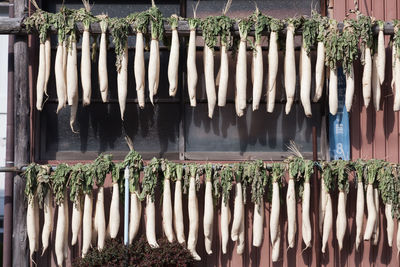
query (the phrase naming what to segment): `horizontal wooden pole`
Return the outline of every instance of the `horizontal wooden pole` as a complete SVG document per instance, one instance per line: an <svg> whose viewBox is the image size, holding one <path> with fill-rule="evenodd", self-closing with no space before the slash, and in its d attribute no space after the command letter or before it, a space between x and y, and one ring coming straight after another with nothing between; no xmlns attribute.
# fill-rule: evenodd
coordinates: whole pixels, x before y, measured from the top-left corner
<svg viewBox="0 0 400 267"><path fill-rule="evenodd" d="M27 34L26 29L22 23L23 19L19 18L0 18L0 34ZM188 36L190 31L189 26L186 20L180 20L178 26L178 31L181 36ZM386 35L390 35L394 34L394 27L392 22L385 22L384 28L384 32ZM92 23L90 29L91 33L100 35L101 31L99 23ZM171 33L171 27L166 21L164 25L165 32L167 35ZM234 24L233 29L233 34L238 35L239 33L237 24ZM77 28L79 32L83 32L83 27L82 23L77 23ZM339 22L338 27L339 31L342 31L343 27L343 23ZM198 27L196 31L199 36L203 32ZM128 35L134 35L135 33L132 27ZM374 26L374 33L378 33L378 26ZM52 26L51 31L52 33L56 34L56 29ZM249 36L254 36L254 29L249 32ZM284 35L286 32L286 27L279 33ZM300 35L302 33L301 29L296 31L296 35ZM263 34L269 34L266 30Z"/></svg>

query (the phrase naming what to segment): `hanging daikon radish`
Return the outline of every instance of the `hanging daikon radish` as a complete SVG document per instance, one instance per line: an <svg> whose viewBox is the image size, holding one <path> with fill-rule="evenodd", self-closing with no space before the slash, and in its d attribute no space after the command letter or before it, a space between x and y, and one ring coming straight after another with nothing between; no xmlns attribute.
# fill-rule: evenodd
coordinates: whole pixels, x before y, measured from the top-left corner
<svg viewBox="0 0 400 267"><path fill-rule="evenodd" d="M313 12L313 17L318 21L319 25L318 25L317 48L317 55L315 67L315 93L313 98L313 102L318 102L322 96L325 80L325 37L326 37L329 19L328 17L323 17L319 14Z"/></svg>
<svg viewBox="0 0 400 267"><path fill-rule="evenodd" d="M80 233L82 221L82 203L83 189L83 185L85 180L86 175L84 171L88 168L85 169L82 164L78 163L72 167L72 168L69 180L68 185L70 189L70 199L73 204L72 207L72 215L71 228L72 236L71 245L73 246L77 243L78 237Z"/></svg>
<svg viewBox="0 0 400 267"><path fill-rule="evenodd" d="M155 213L155 189L157 185L158 181L159 167L159 161L154 157L149 164L145 167L144 172L144 176L142 184L143 188L142 193L141 191L140 199L146 199L146 236L148 244L153 248L159 247L156 238L156 233L155 226L156 222Z"/></svg>
<svg viewBox="0 0 400 267"><path fill-rule="evenodd" d="M334 166L335 164L335 169L333 170L337 176L337 181L339 193L338 198L338 211L336 221L336 236L338 243L339 251L341 251L343 247L343 242L346 231L347 225L346 206L347 196L349 188L348 173L349 172L348 161L340 160L336 160Z"/></svg>
<svg viewBox="0 0 400 267"><path fill-rule="evenodd" d="M321 190L323 190L326 192L324 194L326 199L323 204L325 205L324 212L322 227L322 242L321 253L325 253L326 248L330 232L331 232L332 224L332 216L333 218L332 209L332 203L330 193L329 191L333 188L333 176L331 167L331 163L325 162L322 166L322 178L321 178L323 181Z"/></svg>
<svg viewBox="0 0 400 267"><path fill-rule="evenodd" d="M299 75L300 73L300 99L304 109L305 115L310 118L312 114L311 107L311 101L310 97L311 93L311 58L310 51L311 53L311 48L315 43L317 38L318 28L318 21L313 18L305 20L303 24L302 44L300 54Z"/></svg>
<svg viewBox="0 0 400 267"><path fill-rule="evenodd" d="M320 181L320 189L319 208L319 220L318 224L319 230L320 235L322 236L323 230L323 225L325 214L326 208L326 204L327 196L326 198L327 193L325 189L324 179L321 178Z"/></svg>
<svg viewBox="0 0 400 267"><path fill-rule="evenodd" d="M379 209L380 209L379 197L378 188L374 188L374 202L377 215L377 217L375 223L373 233L373 245L375 246L378 244L380 231L380 213Z"/></svg>
<svg viewBox="0 0 400 267"><path fill-rule="evenodd" d="M264 223L264 199L265 187L267 184L267 178L265 169L262 161L258 160L253 164L252 168L253 172L251 175L251 199L254 204L253 221L253 239L252 244L256 247L260 247L263 241Z"/></svg>
<svg viewBox="0 0 400 267"><path fill-rule="evenodd" d="M50 36L48 36L45 41L45 78L44 93L47 97L48 96L47 89L47 87L50 75L51 61L51 47Z"/></svg>
<svg viewBox="0 0 400 267"><path fill-rule="evenodd" d="M221 170L220 183L222 192L221 209L221 220L220 224L221 234L221 239L222 253L225 254L227 253L227 247L229 239L229 226L231 218L231 214L229 205L230 193L232 188L233 174L232 168L228 165L224 165Z"/></svg>
<svg viewBox="0 0 400 267"><path fill-rule="evenodd" d="M112 196L111 200L109 216L109 220L106 232L107 232L107 237L114 239L118 234L120 223L119 203L120 201L120 192L119 188L122 181L124 177L124 163L116 163L112 171Z"/></svg>
<svg viewBox="0 0 400 267"><path fill-rule="evenodd" d="M67 205L67 196L66 187L70 172L70 167L65 164L59 164L56 169L51 178L52 180L53 191L55 198L55 202L58 207L58 211L57 224L55 238L55 253L58 266L62 266L64 260L66 255L67 247L68 240L65 240L66 236L66 232L68 232L68 218L66 218L67 213L66 212L65 205Z"/></svg>
<svg viewBox="0 0 400 267"><path fill-rule="evenodd" d="M183 216L182 193L182 184L183 168L182 164L176 164L176 179L175 183L174 204L174 223L175 231L178 243L179 243L184 246L186 244L185 237L184 227Z"/></svg>
<svg viewBox="0 0 400 267"><path fill-rule="evenodd" d="M272 113L274 109L275 104L276 86L276 81L278 70L279 61L278 46L278 33L282 27L282 22L277 19L271 18L270 26L271 30L269 40L268 63L268 79L266 96L267 100L267 112Z"/></svg>
<svg viewBox="0 0 400 267"><path fill-rule="evenodd" d="M361 62L363 66L362 84L362 88L364 103L364 107L368 107L371 97L371 87L372 69L372 65L371 50L373 43L372 21L371 17L358 13L357 16L358 23L361 40L361 46L360 44L362 54L361 55Z"/></svg>
<svg viewBox="0 0 400 267"><path fill-rule="evenodd" d="M57 30L58 38L58 42L56 55L55 60L55 77L57 97L58 99L57 113L64 107L67 105L67 99L66 76L65 70L66 62L66 57L67 53L66 48L64 44L66 41L66 31L67 23L65 13L65 8L61 8L59 13L54 14L54 24Z"/></svg>
<svg viewBox="0 0 400 267"><path fill-rule="evenodd" d="M246 19L238 19L238 25L240 37L240 41L237 55L236 70L236 92L238 107L242 112L246 109L247 105L246 93L247 89L247 38L248 32L253 25L253 21ZM236 115L240 116L241 113ZM262 53L259 54L262 56Z"/></svg>
<svg viewBox="0 0 400 267"><path fill-rule="evenodd" d="M232 44L232 39L231 30L234 20L230 18L226 15L231 5L232 0L228 0L223 10L223 14L218 17L218 24L220 28L220 64L219 75L217 79L218 83L218 106L222 107L226 105L226 101L228 88L229 78L229 67L228 50Z"/></svg>
<svg viewBox="0 0 400 267"><path fill-rule="evenodd" d="M310 160L305 160L304 165L304 179L302 201L302 238L304 243L306 247L304 248L306 249L312 246L311 239L312 241L312 229L310 217L310 201L311 203L310 195L311 193L310 180L314 172L313 167L314 169L314 162Z"/></svg>
<svg viewBox="0 0 400 267"><path fill-rule="evenodd" d="M286 95L286 99L285 114L289 114L294 101L296 85L296 73L295 56L294 45L295 19L288 19L288 25L287 25L285 53L284 64L284 82Z"/></svg>
<svg viewBox="0 0 400 267"><path fill-rule="evenodd" d="M92 223L93 201L93 193L92 193L94 181L94 172L93 167L89 164L84 165L84 172L85 174L83 187L84 199L83 222L83 229L82 234L83 232L82 251L82 257L84 257L90 248L92 236Z"/></svg>
<svg viewBox="0 0 400 267"><path fill-rule="evenodd" d="M240 164L236 164L234 168L235 174L235 180L236 182L235 187L235 191L234 208L233 219L231 231L231 237L232 241L237 241L240 231L242 217L243 213L244 205L242 185L243 166Z"/></svg>
<svg viewBox="0 0 400 267"><path fill-rule="evenodd" d="M28 205L26 218L27 228L27 234L29 243L30 257L31 261L33 261L32 257L34 252L38 251L39 237L38 224L37 226L38 221L35 219L39 217L37 206L38 206L36 192L38 184L37 177L39 169L39 166L32 162L27 168L23 175L26 180L25 191L24 191L28 201Z"/></svg>
<svg viewBox="0 0 400 267"><path fill-rule="evenodd" d="M129 234L129 244L132 244L133 241L136 237L139 231L141 216L142 211L142 207L141 202L139 198L140 194L140 190L139 181L137 181L134 185L133 191L130 194L130 213ZM137 173L137 178L139 178L140 174L141 173Z"/></svg>
<svg viewBox="0 0 400 267"><path fill-rule="evenodd" d="M238 255L242 255L244 253L245 245L245 224L245 219L244 210L243 208L241 217L240 228L237 243L236 251Z"/></svg>
<svg viewBox="0 0 400 267"><path fill-rule="evenodd" d="M200 20L196 16L196 12L200 1L198 1L196 5L193 9L193 18L188 18L188 23L190 31L189 38L188 50L187 61L187 79L188 93L190 104L192 107L196 106L196 89L198 77L196 65L196 27L200 24Z"/></svg>
<svg viewBox="0 0 400 267"><path fill-rule="evenodd" d="M273 248L277 249L276 246L280 246L280 229L279 225L280 209L280 190L281 180L284 173L284 167L279 163L274 163L272 169L272 199L271 203L270 224L270 236L271 244ZM277 252L277 253L279 257L279 252ZM278 257L273 257L276 259Z"/></svg>
<svg viewBox="0 0 400 267"><path fill-rule="evenodd" d="M163 39L164 30L163 23L163 18L162 14L159 9L155 5L154 0L152 0L152 7L148 10L151 23L151 35L150 52L148 68L148 77L149 95L151 103L153 104L153 96L157 94L159 84L160 64L159 44L159 40Z"/></svg>
<svg viewBox="0 0 400 267"><path fill-rule="evenodd" d="M65 222L64 241L63 239L64 243L63 249L64 247L63 253L64 259L65 261L68 257L68 244L69 244L68 240L69 222L69 206L67 196L67 192L65 192L64 201L64 210Z"/></svg>
<svg viewBox="0 0 400 267"><path fill-rule="evenodd" d="M329 70L329 108L330 114L335 115L336 115L338 108L338 95L337 88L338 90L337 83L337 69L335 68Z"/></svg>
<svg viewBox="0 0 400 267"><path fill-rule="evenodd" d="M104 207L104 182L106 178L107 174L111 173L113 169L114 165L112 161L112 154L100 154L96 159L93 164L94 176L96 184L98 188L97 198L96 203L96 212L95 223L97 227L98 236L97 243L97 247L100 252L104 248L106 233L106 227Z"/></svg>
<svg viewBox="0 0 400 267"><path fill-rule="evenodd" d="M399 32L400 25L399 21L395 20L394 23L394 33L392 51L392 88L394 95L394 101L393 110L395 111L399 111L400 109L400 57L399 59L400 53L399 55L400 47L400 30Z"/></svg>
<svg viewBox="0 0 400 267"><path fill-rule="evenodd" d="M119 105L120 107L121 119L124 120L124 114L126 105L128 78L127 68L128 64L128 52L127 39L129 31L130 26L126 19L127 18L112 18L109 23L110 32L113 38L113 42L115 46L116 60L117 77L118 97Z"/></svg>
<svg viewBox="0 0 400 267"><path fill-rule="evenodd" d="M273 262L277 262L279 260L280 250L280 245L281 235L279 227L277 230L278 231L276 240L274 244L272 246L271 261Z"/></svg>
<svg viewBox="0 0 400 267"><path fill-rule="evenodd" d="M375 206L374 191L374 185L376 178L378 172L381 166L381 162L377 160L370 160L367 165L367 182L366 201L368 214L366 226L364 234L364 240L370 240L373 236L374 231L377 218L377 210Z"/></svg>
<svg viewBox="0 0 400 267"><path fill-rule="evenodd" d="M287 221L288 219L287 228L288 248L293 248L294 246L297 227L296 218L296 201L295 184L294 177L289 177L289 181L288 183L286 199L287 211ZM291 172L289 169L289 173Z"/></svg>
<svg viewBox="0 0 400 267"><path fill-rule="evenodd" d="M100 92L102 100L104 103L108 102L108 81L107 58L107 43L108 39L107 36L108 20L108 16L104 14L97 16L100 20L101 35L100 40L99 56L98 63L98 76Z"/></svg>
<svg viewBox="0 0 400 267"><path fill-rule="evenodd" d="M213 183L212 179L213 175L213 168L211 164L206 164L204 170L205 168L205 184L204 207L204 212L203 223L204 235L205 249L207 254L212 254L213 227L214 218L214 214L213 191Z"/></svg>
<svg viewBox="0 0 400 267"><path fill-rule="evenodd" d="M173 229L173 216L172 203L171 190L170 185L172 176L175 172L175 168L174 164L165 160L161 163L161 167L163 171L164 176L163 183L163 191L162 210L163 222L162 220L163 229L168 241L171 243L175 240L175 237Z"/></svg>
<svg viewBox="0 0 400 267"><path fill-rule="evenodd" d="M261 14L257 6L256 10L252 16L254 21L255 35L255 48L253 52L253 70L254 75L253 90L253 103L252 105L253 111L258 109L262 93L263 79L263 58L261 46L261 34L269 22L269 18Z"/></svg>
<svg viewBox="0 0 400 267"><path fill-rule="evenodd" d="M191 164L191 165L187 167L186 173L189 175L185 177L185 193L188 192L188 204L189 226L189 231L187 244L187 248L190 252L196 261L200 261L201 259L196 250L196 248L198 237L199 216L198 211L198 202L196 192L199 188L199 176L200 172L195 164Z"/></svg>
<svg viewBox="0 0 400 267"><path fill-rule="evenodd" d="M81 59L81 65L80 69L81 73L82 97L82 103L84 107L90 104L91 94L91 63L90 40L90 35L89 31L90 29L90 25L95 19L91 13L91 8L89 0L82 0L84 7L77 11L77 20L82 22L83 26L82 42Z"/></svg>
<svg viewBox="0 0 400 267"><path fill-rule="evenodd" d="M396 242L397 244L397 257L399 257L400 251L400 219L398 219L397 232Z"/></svg>
<svg viewBox="0 0 400 267"><path fill-rule="evenodd" d="M393 174L397 175L395 167L390 164L386 164L383 168L381 168L379 172L377 177L379 185L379 193L385 205L386 230L387 234L387 238L388 246L392 248L394 229L394 222L392 212L393 207L392 203L397 203L398 201L396 194L392 194L396 187L396 178Z"/></svg>
<svg viewBox="0 0 400 267"><path fill-rule="evenodd" d="M48 79L50 72L50 65L46 67L46 64L50 57L50 50L49 52L50 44L50 40L48 36L48 31L52 23L52 18L53 14L51 14L40 9L35 0L30 1L34 6L36 10L34 13L24 20L24 24L29 31L36 30L39 34L40 45L39 46L39 59L37 79L36 88L36 106L37 110L41 111L43 106L43 97L45 93L47 94L47 90L46 88ZM47 52L49 55L46 55Z"/></svg>
<svg viewBox="0 0 400 267"><path fill-rule="evenodd" d="M379 57L378 53L375 53L373 57L372 64L372 74L371 83L373 99L373 102L375 110L378 111L380 110L381 88L381 86L379 78L379 72L378 67L379 61L378 63Z"/></svg>
<svg viewBox="0 0 400 267"><path fill-rule="evenodd" d="M355 163L356 178L357 184L357 188L356 209L356 219L355 217L356 223L356 250L358 251L360 245L362 241L362 232L363 228L365 199L364 196L364 173L365 163L361 160L357 160Z"/></svg>
<svg viewBox="0 0 400 267"><path fill-rule="evenodd" d="M379 28L378 37L377 51L376 52L378 55L377 62L378 76L380 84L381 86L383 83L385 78L385 74L386 54L385 48L384 31L384 25L385 21L379 20L377 22Z"/></svg>
<svg viewBox="0 0 400 267"><path fill-rule="evenodd" d="M70 125L72 132L77 133L74 129L74 125L75 123L78 105L78 84L77 61L77 57L76 38L76 34L73 29L69 38L68 53L67 57L66 76L67 91L68 105L71 105L70 112Z"/></svg>
<svg viewBox="0 0 400 267"><path fill-rule="evenodd" d="M178 77L179 55L179 38L177 29L178 25L179 17L175 14L168 19L168 20L171 27L172 35L171 40L171 44L169 60L168 67L169 92L170 97L171 96L175 96L178 88Z"/></svg>
<svg viewBox="0 0 400 267"><path fill-rule="evenodd" d="M204 42L205 42L203 54L204 74L206 91L208 106L208 117L211 118L213 117L214 110L216 103L216 94L214 76L214 47L216 46L217 42L218 33L216 29L218 26L218 22L216 17L207 17L201 21L201 26L203 33Z"/></svg>

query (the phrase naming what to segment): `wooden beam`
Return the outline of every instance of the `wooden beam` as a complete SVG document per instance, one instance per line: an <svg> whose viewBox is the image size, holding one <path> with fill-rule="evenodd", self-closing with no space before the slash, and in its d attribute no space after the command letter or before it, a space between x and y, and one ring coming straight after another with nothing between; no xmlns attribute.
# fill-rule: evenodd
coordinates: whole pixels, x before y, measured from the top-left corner
<svg viewBox="0 0 400 267"><path fill-rule="evenodd" d="M23 19L19 18L0 18L0 34L27 34L27 31L23 23ZM178 31L180 36L188 36L190 31L189 26L186 20L181 20L178 24ZM392 22L385 22L384 27L384 33L387 35L394 35L394 26ZM100 34L101 32L99 23L93 23L90 27L90 32L96 34ZM165 22L164 27L166 35L171 35L171 28L169 24ZM234 35L239 35L238 27L237 24L234 24L232 30ZM77 23L76 25L78 32L83 32L83 23ZM343 23L339 21L338 26L339 31L342 31L343 27ZM199 28L196 29L197 35L201 35L203 31ZM52 26L50 30L53 34L56 34L56 29ZM378 26L375 26L373 30L376 35L378 32ZM300 35L302 33L301 29L296 30L296 35ZM254 27L249 33L250 36L254 36ZM279 33L284 35L286 32L286 27ZM128 34L130 35L134 35L133 27ZM264 30L263 34L268 34L268 32Z"/></svg>
<svg viewBox="0 0 400 267"><path fill-rule="evenodd" d="M15 166L22 166L29 163L29 107L30 103L29 99L28 80L28 44L26 35L16 35L14 43L14 83L15 129L15 137L14 158ZM14 177L13 222L14 220L13 230L13 266L18 267L25 266L29 266L29 255L26 228L26 205L24 192L25 184L25 179L17 175ZM14 5L15 13L15 17L23 17L27 9L28 0L15 0ZM11 26L16 24L7 24Z"/></svg>

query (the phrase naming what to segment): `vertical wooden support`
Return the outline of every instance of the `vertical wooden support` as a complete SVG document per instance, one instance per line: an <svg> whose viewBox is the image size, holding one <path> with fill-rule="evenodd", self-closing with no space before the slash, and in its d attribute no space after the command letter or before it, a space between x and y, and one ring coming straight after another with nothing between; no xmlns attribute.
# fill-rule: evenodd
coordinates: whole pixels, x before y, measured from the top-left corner
<svg viewBox="0 0 400 267"><path fill-rule="evenodd" d="M29 162L29 103L28 74L28 52L27 35L16 35L14 45L14 82L15 130L15 139L14 158L15 166L19 167L25 165ZM26 209L24 192L25 182L18 174L14 179L13 219L14 223L13 228L13 266L18 267L29 266L29 256L26 229ZM14 7L15 17L21 17L26 13L28 0L14 0Z"/></svg>

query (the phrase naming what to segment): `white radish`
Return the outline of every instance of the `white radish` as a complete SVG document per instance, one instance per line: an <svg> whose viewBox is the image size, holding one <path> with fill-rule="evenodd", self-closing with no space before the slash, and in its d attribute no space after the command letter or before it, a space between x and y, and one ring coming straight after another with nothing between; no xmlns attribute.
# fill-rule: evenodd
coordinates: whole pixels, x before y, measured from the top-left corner
<svg viewBox="0 0 400 267"><path fill-rule="evenodd" d="M208 117L211 118L213 117L214 110L216 103L216 94L214 76L214 59L213 50L205 44L204 49L204 70L205 82L207 98L208 106Z"/></svg>
<svg viewBox="0 0 400 267"><path fill-rule="evenodd" d="M64 256L64 260L68 258L68 243L69 219L69 207L67 198L67 194L65 191L64 198L64 204L65 222L65 227L63 243L64 241L64 248L63 252Z"/></svg>
<svg viewBox="0 0 400 267"><path fill-rule="evenodd" d="M264 200L262 200L258 205L257 202L254 206L253 219L253 246L257 247L261 246L263 241L264 221Z"/></svg>
<svg viewBox="0 0 400 267"><path fill-rule="evenodd" d="M118 182L113 182L112 190L112 197L110 207L110 214L107 232L112 240L114 237L115 239L118 234L120 223L119 201L119 186Z"/></svg>
<svg viewBox="0 0 400 267"><path fill-rule="evenodd" d="M134 66L134 73L136 84L136 89L138 100L139 106L140 108L144 108L145 104L145 72L144 51L144 46L143 33L139 31L136 34L136 45L135 49Z"/></svg>
<svg viewBox="0 0 400 267"><path fill-rule="evenodd" d="M311 91L311 58L309 54L307 53L304 40L303 39L303 43L301 47L300 58L300 99L304 109L305 115L310 118L312 114L311 105L310 95Z"/></svg>
<svg viewBox="0 0 400 267"><path fill-rule="evenodd" d="M177 15L172 15L171 17L176 20L176 25L172 22L171 29L172 33L171 42L170 54L168 66L168 70L169 90L169 95L171 96L175 96L177 91L178 85L178 77L179 55L179 38L177 29L178 17Z"/></svg>
<svg viewBox="0 0 400 267"><path fill-rule="evenodd" d="M220 61L221 59L220 66L219 77L218 82L219 80L218 95L218 106L222 107L226 105L226 100L228 87L229 75L229 66L228 53L226 45L226 44L221 43L220 54Z"/></svg>
<svg viewBox="0 0 400 267"><path fill-rule="evenodd" d="M397 247L398 253L397 251L397 256L399 256L400 252L400 220L398 219L397 231L397 235L396 239Z"/></svg>
<svg viewBox="0 0 400 267"><path fill-rule="evenodd" d="M270 227L271 243L274 248L276 244L278 241L278 237L280 242L279 218L280 216L280 199L279 186L277 182L273 182L272 187L273 185L272 200L271 208L270 221Z"/></svg>
<svg viewBox="0 0 400 267"><path fill-rule="evenodd" d="M107 31L108 23L104 14L100 17L102 18L100 22L101 31L100 44L99 52L98 67L98 75L99 85L101 96L103 103L108 102L108 80L107 59Z"/></svg>
<svg viewBox="0 0 400 267"><path fill-rule="evenodd" d="M311 191L309 182L305 181L304 186L302 200L302 237L303 241L306 246L305 248L307 248L311 247L312 231L311 223L310 218L310 195Z"/></svg>
<svg viewBox="0 0 400 267"><path fill-rule="evenodd" d="M366 197L367 210L368 214L366 226L364 234L364 240L370 240L372 236L374 229L376 221L377 216L374 199L374 191L373 186L372 184L368 184L367 188Z"/></svg>
<svg viewBox="0 0 400 267"><path fill-rule="evenodd" d="M86 193L84 197L84 203L83 224L83 231L82 252L82 257L84 257L88 251L91 244L92 234L92 222L93 202L93 198L92 193Z"/></svg>
<svg viewBox="0 0 400 267"><path fill-rule="evenodd" d="M65 47L64 49L63 43L59 41L57 48L56 56L55 61L55 74L56 88L57 96L58 100L57 113L64 107L66 106L67 102L67 92L65 74L64 69L63 54Z"/></svg>
<svg viewBox="0 0 400 267"><path fill-rule="evenodd" d="M99 251L100 249L100 251L104 248L106 232L105 214L104 211L104 187L100 186L98 191L97 198L96 207L97 223L98 237L97 242L98 240L97 247Z"/></svg>
<svg viewBox="0 0 400 267"><path fill-rule="evenodd" d="M364 190L362 181L359 181L357 185L357 189L356 210L356 250L358 251L360 245L362 240L362 235L364 216L364 207L365 203L364 196ZM361 179L360 177L357 179Z"/></svg>
<svg viewBox="0 0 400 267"><path fill-rule="evenodd" d="M187 64L187 76L188 88L188 92L190 103L192 107L196 106L196 89L198 77L196 65L196 28L191 28L190 30L189 41L188 49Z"/></svg>
<svg viewBox="0 0 400 267"><path fill-rule="evenodd" d="M237 246L236 250L238 255L242 255L244 253L245 245L245 222L244 209L242 209L242 212L240 224L240 228L237 241Z"/></svg>
<svg viewBox="0 0 400 267"><path fill-rule="evenodd" d="M386 53L385 48L384 31L383 33L384 27L383 22L378 22L379 28L378 36L377 55L378 55L377 62L378 76L380 84L381 85L382 85L385 78L385 73Z"/></svg>
<svg viewBox="0 0 400 267"><path fill-rule="evenodd" d="M186 243L185 238L184 228L183 217L182 193L182 166L178 164L176 172L177 174L177 179L175 183L174 204L174 224L177 240L182 246Z"/></svg>
<svg viewBox="0 0 400 267"><path fill-rule="evenodd" d="M62 266L63 265L64 257L64 249L65 243L64 241L66 228L65 223L66 225L66 221L65 214L66 216L64 204L66 202L61 202L58 206L58 213L57 224L55 242L55 252L58 266Z"/></svg>
<svg viewBox="0 0 400 267"><path fill-rule="evenodd" d="M393 44L392 47L392 77L391 84L392 92L395 93L395 83L396 71L395 73L396 67L395 69L396 64L396 60L397 54L396 49L396 45Z"/></svg>
<svg viewBox="0 0 400 267"><path fill-rule="evenodd" d="M262 93L263 75L263 61L261 45L260 43L256 44L255 50L253 54L254 73L253 92L253 111L258 109Z"/></svg>
<svg viewBox="0 0 400 267"><path fill-rule="evenodd" d="M91 92L91 61L90 46L90 42L89 25L85 25L82 37L82 41L81 62L81 80L83 96L82 99L83 106L86 106L90 104Z"/></svg>
<svg viewBox="0 0 400 267"><path fill-rule="evenodd" d="M296 67L295 63L294 40L294 34L295 28L293 24L289 23L287 27L286 42L286 46L284 62L284 80L286 96L286 100L285 113L289 114L294 101L296 82Z"/></svg>
<svg viewBox="0 0 400 267"><path fill-rule="evenodd" d="M380 228L380 214L379 209L380 211L379 197L378 188L374 188L374 202L377 216L376 219L373 234L373 245L377 245L379 240Z"/></svg>
<svg viewBox="0 0 400 267"><path fill-rule="evenodd" d="M159 70L159 60L160 62L159 55L159 41L156 39L152 39L150 45L150 54L148 68L148 77L149 95L151 103L154 104L153 101L153 97L157 92L158 88Z"/></svg>
<svg viewBox="0 0 400 267"><path fill-rule="evenodd" d="M342 191L339 191L338 202L338 212L336 222L336 237L338 241L339 252L340 251L341 251L343 247L343 242L346 231L347 224L346 209L346 203L347 197L346 192Z"/></svg>
<svg viewBox="0 0 400 267"><path fill-rule="evenodd" d="M323 231L323 227L325 214L326 210L327 194L324 181L324 177L319 180L321 181L320 188L319 210L319 232L322 236Z"/></svg>
<svg viewBox="0 0 400 267"><path fill-rule="evenodd" d="M77 61L76 39L73 33L70 37L70 46L68 49L67 61L66 72L66 79L67 89L68 103L71 107L70 124L71 129L75 134L74 126L78 105L78 84Z"/></svg>
<svg viewBox="0 0 400 267"><path fill-rule="evenodd" d="M288 244L288 248L293 248L295 244L296 228L296 199L295 190L294 179L290 178L288 183L286 199L287 209L287 216L288 224L287 232Z"/></svg>
<svg viewBox="0 0 400 267"><path fill-rule="evenodd" d="M203 223L205 243L205 249L207 254L212 254L212 246L213 232L214 210L213 202L212 189L212 184L211 179L207 179L206 184L204 200L204 212Z"/></svg>
<svg viewBox="0 0 400 267"><path fill-rule="evenodd" d="M39 238L39 233L37 230L38 225L36 227L37 222L36 217L37 219L39 214L36 213L36 209L35 207L37 204L35 200L36 199L34 196L33 198L29 200L27 211L27 234L29 242L30 256L31 261L32 259L33 253L37 250L37 246Z"/></svg>
<svg viewBox="0 0 400 267"><path fill-rule="evenodd" d="M243 34L239 22L240 41L237 55L236 72L236 85L237 95L238 107L240 110L244 110L246 108L247 104L246 100L247 78L247 50L246 52L247 43L246 39L247 37L247 33Z"/></svg>
<svg viewBox="0 0 400 267"><path fill-rule="evenodd" d="M325 213L323 226L322 241L322 245L321 249L322 253L325 253L328 240L330 232L331 232L333 220L332 222L333 215L332 212L332 203L331 198L329 193L327 193L326 198L327 198L326 203L326 208Z"/></svg>
<svg viewBox="0 0 400 267"><path fill-rule="evenodd" d="M188 196L188 203L189 225L189 229L188 242L187 249L189 250L193 257L196 261L200 261L202 259L201 258L196 251L196 247L198 236L199 217L198 212L198 202L196 194L196 178L194 177L190 177L190 180Z"/></svg>
<svg viewBox="0 0 400 267"><path fill-rule="evenodd" d="M124 120L124 114L126 105L127 93L128 78L127 74L128 60L128 47L127 42L126 42L123 53L121 62L120 67L117 72L117 77L118 97L119 105L120 107L121 119Z"/></svg>
<svg viewBox="0 0 400 267"><path fill-rule="evenodd" d="M385 203L385 213L387 224L386 230L387 232L387 236L388 246L391 247L392 247L393 239L394 227L394 223L392 215L392 205L387 203L386 205Z"/></svg>
<svg viewBox="0 0 400 267"><path fill-rule="evenodd" d="M130 193L130 214L129 235L129 244L132 244L133 241L137 235L140 225L141 215L142 209L141 202L138 196L139 196L140 192L139 186L136 186L136 191Z"/></svg>
<svg viewBox="0 0 400 267"><path fill-rule="evenodd" d="M337 68L332 69L331 67L329 77L329 110L332 115L336 115L338 108L338 94L337 81L338 83L337 76Z"/></svg>
<svg viewBox="0 0 400 267"><path fill-rule="evenodd" d="M62 58L64 74L66 87L67 89L67 81L66 79L67 75L66 77L67 71L67 65L68 53L68 49L69 49L67 44L67 40L64 40L63 43L63 49ZM67 99L68 101L68 98Z"/></svg>
<svg viewBox="0 0 400 267"><path fill-rule="evenodd" d="M229 239L229 225L231 218L231 214L230 210L229 203L225 198L224 194L221 203L221 237L222 253L225 254L227 253L227 246Z"/></svg>
<svg viewBox="0 0 400 267"><path fill-rule="evenodd" d="M316 85L315 90L315 94L313 100L313 102L318 102L322 95L324 84L325 64L325 47L323 41L319 41L317 45L317 57L316 62L315 77Z"/></svg>
<svg viewBox="0 0 400 267"><path fill-rule="evenodd" d="M350 112L353 100L354 92L355 88L354 73L354 69L353 65L352 65L349 71L349 73L346 73L346 87L345 100L345 104L347 112Z"/></svg>
<svg viewBox="0 0 400 267"><path fill-rule="evenodd" d="M163 220L162 222L163 228L165 235L170 243L172 243L173 242L175 238L173 228L173 218L172 201L171 196L170 179L168 178L164 178L163 197L162 207L163 213Z"/></svg>
<svg viewBox="0 0 400 267"><path fill-rule="evenodd" d="M45 78L44 93L47 97L48 96L47 91L47 87L50 75L51 61L51 47L50 36L48 36L45 41Z"/></svg>
<svg viewBox="0 0 400 267"><path fill-rule="evenodd" d="M42 233L42 247L43 245L42 256L48 247L50 235L53 229L53 213L52 198L51 196L52 194L50 190L48 190L45 197L43 205L44 219L44 221Z"/></svg>
<svg viewBox="0 0 400 267"><path fill-rule="evenodd" d="M232 241L237 241L240 231L241 221L242 219L244 206L243 201L243 195L241 182L236 182L235 190L235 194L234 209L232 226L231 233L231 237Z"/></svg>
<svg viewBox="0 0 400 267"><path fill-rule="evenodd" d="M151 195L147 195L146 200L146 237L149 245L153 248L158 248L159 246L156 239L155 224L155 204L153 200L151 199Z"/></svg>
<svg viewBox="0 0 400 267"><path fill-rule="evenodd" d="M373 57L372 68L372 76L371 80L372 86L373 103L376 111L379 111L380 107L381 91L381 86L379 78L379 72L378 67L379 61L378 63L379 57L379 56L376 52Z"/></svg>
<svg viewBox="0 0 400 267"><path fill-rule="evenodd" d="M364 107L368 107L371 97L371 88L372 68L372 63L371 52L370 48L366 46L365 49L364 55L365 55L364 61L364 65L362 79L362 88L364 103Z"/></svg>
<svg viewBox="0 0 400 267"><path fill-rule="evenodd" d="M394 82L395 90L394 95L395 93L394 101L393 111L399 111L400 109L400 60L396 53L395 60L395 67Z"/></svg>
<svg viewBox="0 0 400 267"><path fill-rule="evenodd" d="M78 236L80 233L82 222L82 210L80 198L78 197L73 205L72 212L72 219L71 226L72 236L71 245L73 246L77 243L78 237Z"/></svg>
<svg viewBox="0 0 400 267"><path fill-rule="evenodd" d="M36 89L36 106L37 110L41 111L43 106L43 99L45 88L45 84L46 84L45 80L46 70L46 58L45 45L44 43L40 43L39 48L39 58L38 71Z"/></svg>
<svg viewBox="0 0 400 267"><path fill-rule="evenodd" d="M278 42L278 36L277 32L271 30L269 42L268 63L268 74L267 95L266 93L267 99L267 112L272 113L274 109L275 102L276 88L276 79L278 71L278 60L279 58L277 40Z"/></svg>
<svg viewBox="0 0 400 267"><path fill-rule="evenodd" d="M272 250L271 257L272 262L277 262L279 260L280 250L280 241L281 239L280 234L280 230L278 227L277 232L277 236L275 241L272 246Z"/></svg>

